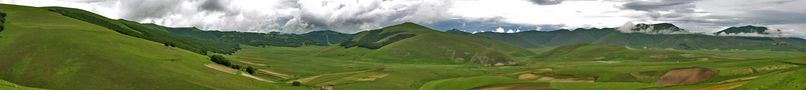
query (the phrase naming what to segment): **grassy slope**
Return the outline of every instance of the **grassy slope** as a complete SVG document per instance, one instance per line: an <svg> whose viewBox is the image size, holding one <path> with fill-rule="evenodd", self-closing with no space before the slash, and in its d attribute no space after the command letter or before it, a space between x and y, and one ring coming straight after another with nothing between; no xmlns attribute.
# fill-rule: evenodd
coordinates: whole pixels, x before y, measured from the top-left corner
<svg viewBox="0 0 806 90"><path fill-rule="evenodd" d="M107 18L97 14L87 11L79 9L72 8L58 7L42 7L50 11L61 14L65 16L80 20L103 27L107 28L126 35L144 39L165 44L167 44L187 50L202 54L206 54L208 51L218 53L222 53L229 54L233 53L238 50L239 45L235 43L226 42L218 40L209 40L179 35L168 32L169 28L153 24L144 24L136 22L119 19L116 20Z"/></svg>
<svg viewBox="0 0 806 90"><path fill-rule="evenodd" d="M417 89L425 83L434 80L485 75L499 75L523 70L524 68L517 66L493 67L484 67L477 65L442 65L420 64L397 64L382 62L370 62L354 59L364 53L372 52L372 50L364 48L351 48L343 49L343 47L337 46L324 47L322 46L307 46L294 48L288 47L257 47L243 46L244 49L231 56L235 60L241 60L266 64L258 68L296 76L295 78L287 79L272 78L271 76L259 75L278 81L287 81L312 77L319 77L303 84L304 86L318 88L319 85L334 84L336 90L375 90L379 89L394 90L410 90ZM355 79L375 74L388 74L388 76L370 81L359 81ZM302 89L301 87L282 86L283 89L295 90ZM319 53L322 51L338 51L329 49L339 49L337 54L330 52Z"/></svg>
<svg viewBox="0 0 806 90"><path fill-rule="evenodd" d="M204 67L203 64L210 63L206 57L182 49L166 47L158 43L124 35L102 27L67 17L39 8L9 5L0 5L0 10L8 14L6 28L0 35L0 64L0 78L20 85L53 89L228 89L238 88L243 89L265 89L273 87L266 83L239 76L228 74Z"/></svg>
<svg viewBox="0 0 806 90"><path fill-rule="evenodd" d="M5 90L42 90L44 89L34 88L28 87L17 85L13 83L1 80L0 81L0 89Z"/></svg>
<svg viewBox="0 0 806 90"><path fill-rule="evenodd" d="M411 23L405 23L403 24L387 27L380 29L381 37L375 36L369 32L360 33L354 37L353 41L363 42L367 39L380 38L377 42L387 42L392 40L395 35L383 36L385 34L392 33L396 33L396 35L414 35L413 37L407 38L387 44L367 54L363 58L380 62L405 63L439 63L443 64L450 63L466 63L489 64L494 64L498 62L506 62L518 60L516 57L521 57L529 55L533 55L533 53L525 49L515 46L483 38L462 35L450 34L444 32L440 32L426 27Z"/></svg>

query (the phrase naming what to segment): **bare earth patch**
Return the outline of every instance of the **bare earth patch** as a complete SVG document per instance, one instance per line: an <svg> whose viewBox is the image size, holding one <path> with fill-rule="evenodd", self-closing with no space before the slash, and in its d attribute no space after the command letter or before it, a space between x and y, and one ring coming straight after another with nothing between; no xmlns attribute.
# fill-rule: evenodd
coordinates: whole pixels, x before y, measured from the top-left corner
<svg viewBox="0 0 806 90"><path fill-rule="evenodd" d="M712 69L696 67L692 67L694 68L689 68L673 69L669 71L656 81L656 84L664 86L673 85L689 84L693 84L701 82L707 80L716 75L716 71Z"/></svg>
<svg viewBox="0 0 806 90"><path fill-rule="evenodd" d="M321 77L321 75L316 75L318 76L314 76L300 79L296 80L293 81L297 81L301 83L306 83L316 79L319 77Z"/></svg>
<svg viewBox="0 0 806 90"><path fill-rule="evenodd" d="M358 81L373 81L377 79L383 78L389 75L388 73L381 73L383 74L378 74L372 75L365 77L363 77L356 80Z"/></svg>
<svg viewBox="0 0 806 90"><path fill-rule="evenodd" d="M205 64L205 67L206 65L209 69L210 68L220 71L232 74L236 74L236 70L232 69L229 67L217 64Z"/></svg>
<svg viewBox="0 0 806 90"><path fill-rule="evenodd" d="M742 82L736 82L726 83L718 85L706 87L698 89L696 90L731 90L731 89L739 87L743 85L749 81L744 81Z"/></svg>
<svg viewBox="0 0 806 90"><path fill-rule="evenodd" d="M247 61L239 60L239 62L246 64L257 66L262 66L260 67L265 66L266 66L266 64L256 63Z"/></svg>
<svg viewBox="0 0 806 90"><path fill-rule="evenodd" d="M509 84L493 85L478 87L470 89L468 90L552 90L549 85L550 84L540 83L516 83L512 84Z"/></svg>
<svg viewBox="0 0 806 90"><path fill-rule="evenodd" d="M260 69L260 71L259 69L260 73L262 73L278 77L285 79L288 79L292 76L290 75L285 74L281 73L280 73L265 69Z"/></svg>
<svg viewBox="0 0 806 90"><path fill-rule="evenodd" d="M518 77L518 79L525 80L537 79L539 77L537 75L530 73L523 73L525 74L520 74Z"/></svg>
<svg viewBox="0 0 806 90"><path fill-rule="evenodd" d="M220 71L232 74L236 74L237 70L233 69L229 67L217 64L205 64L206 67L214 69ZM274 83L274 81L272 81L261 78L248 74L244 73L240 73L241 76L243 76L255 79L256 80L267 82Z"/></svg>

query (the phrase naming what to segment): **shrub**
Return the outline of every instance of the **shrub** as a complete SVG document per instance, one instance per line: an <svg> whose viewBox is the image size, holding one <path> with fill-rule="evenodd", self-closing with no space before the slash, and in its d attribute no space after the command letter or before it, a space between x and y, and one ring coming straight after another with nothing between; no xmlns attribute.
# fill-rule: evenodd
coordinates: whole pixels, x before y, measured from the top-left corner
<svg viewBox="0 0 806 90"><path fill-rule="evenodd" d="M233 63L230 67L237 70L242 70L242 66L234 64Z"/></svg>
<svg viewBox="0 0 806 90"><path fill-rule="evenodd" d="M293 81L292 84L292 86L300 86L302 84L298 81Z"/></svg>
<svg viewBox="0 0 806 90"><path fill-rule="evenodd" d="M211 57L210 55L211 61L213 61L215 63L220 64L226 66L232 66L232 65L229 60L228 60L222 56L220 55L212 55Z"/></svg>
<svg viewBox="0 0 806 90"><path fill-rule="evenodd" d="M245 71L250 74L254 74L255 73L257 69L253 67L249 66L248 66Z"/></svg>

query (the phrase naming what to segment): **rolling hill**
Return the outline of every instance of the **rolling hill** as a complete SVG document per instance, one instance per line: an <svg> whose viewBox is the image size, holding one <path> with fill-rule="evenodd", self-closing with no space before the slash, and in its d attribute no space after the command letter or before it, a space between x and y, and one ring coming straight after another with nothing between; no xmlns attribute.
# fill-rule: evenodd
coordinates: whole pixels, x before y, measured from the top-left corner
<svg viewBox="0 0 806 90"><path fill-rule="evenodd" d="M343 48L354 48L356 47L374 49L361 57L367 59L380 59L377 61L388 62L419 63L467 63L486 64L488 65L501 63L504 64L514 64L517 57L523 57L535 54L519 47L488 39L469 35L460 35L437 31L414 23L405 23L397 25L391 26L376 30L361 32L353 36L351 40L340 44Z"/></svg>
<svg viewBox="0 0 806 90"><path fill-rule="evenodd" d="M189 89L268 89L276 87L268 83L233 74L229 74L205 67L204 64L212 63L207 57L187 50L166 46L162 43L125 35L95 23L69 17L51 11L47 8L42 8L11 5L0 5L0 12L6 13L4 29L0 34L0 70L0 79L19 85L38 88L57 89ZM111 25L123 25L121 24L107 24Z"/></svg>

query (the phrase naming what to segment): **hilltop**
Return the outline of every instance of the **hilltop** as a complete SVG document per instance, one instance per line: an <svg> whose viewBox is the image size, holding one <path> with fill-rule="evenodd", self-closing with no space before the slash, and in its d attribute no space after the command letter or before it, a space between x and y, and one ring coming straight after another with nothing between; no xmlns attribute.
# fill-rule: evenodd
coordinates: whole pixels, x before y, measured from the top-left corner
<svg viewBox="0 0 806 90"><path fill-rule="evenodd" d="M493 40L466 35L451 34L434 30L427 27L412 23L402 23L404 24L394 25L380 29L361 32L353 36L351 40L340 44L343 48L354 48L358 47L372 49L372 51L363 56L363 58L380 59L385 62L423 63L467 63L486 64L509 63L515 63L515 57L522 57L534 54L519 47L500 42Z"/></svg>
<svg viewBox="0 0 806 90"><path fill-rule="evenodd" d="M669 23L648 24L647 24L641 23L642 24L637 24L633 26L624 26L619 28L621 29L625 29L621 31L634 32L636 32L652 34L665 34L684 33L689 31L686 31L686 30L676 26L676 25Z"/></svg>
<svg viewBox="0 0 806 90"><path fill-rule="evenodd" d="M747 26L735 27L731 27L720 31L713 34L718 35L720 35L725 34L723 35L740 34L757 34L766 35L771 34L766 30L769 30L770 29L766 27L756 26L749 25Z"/></svg>

